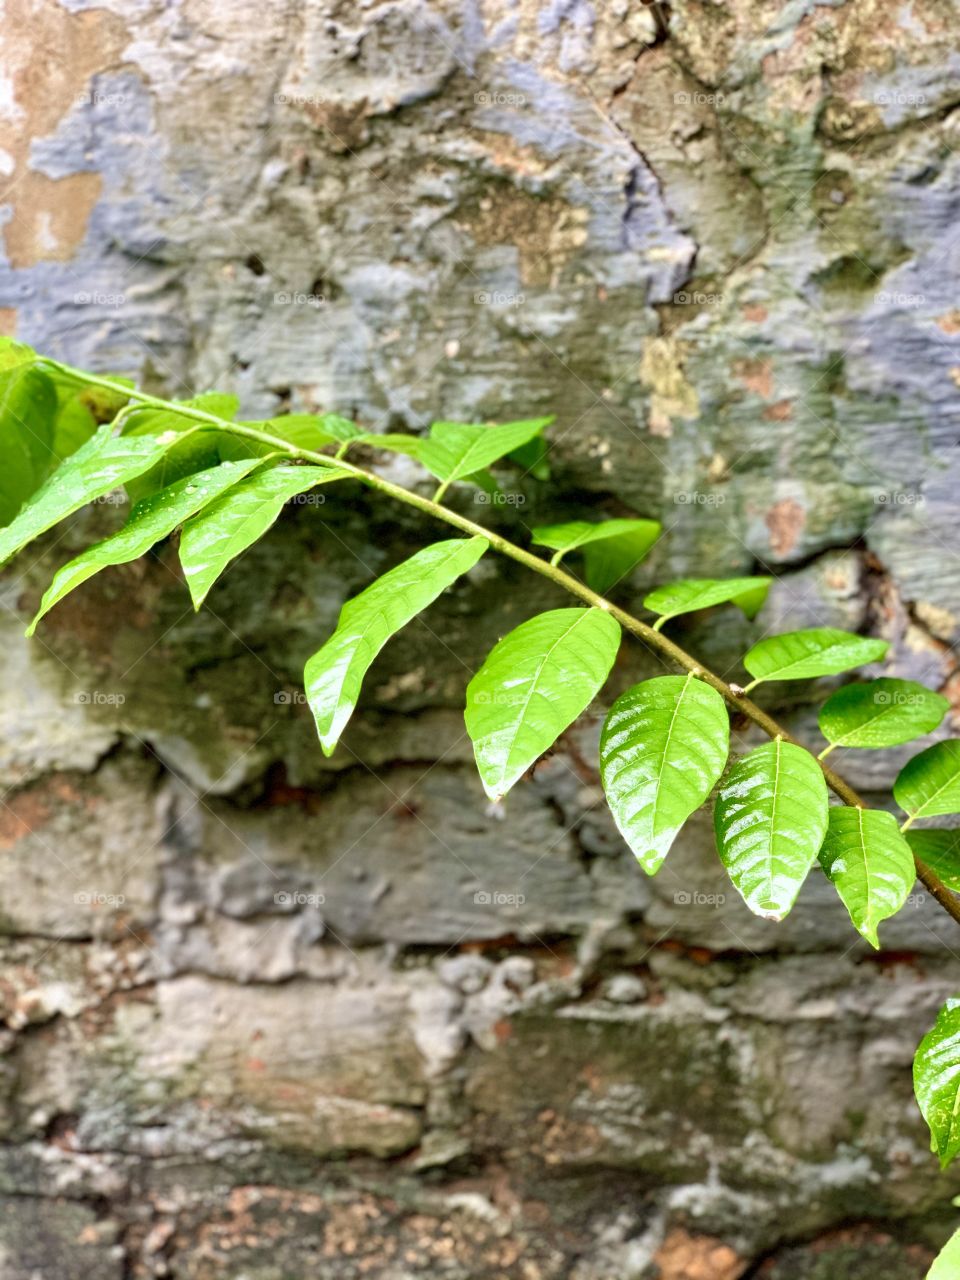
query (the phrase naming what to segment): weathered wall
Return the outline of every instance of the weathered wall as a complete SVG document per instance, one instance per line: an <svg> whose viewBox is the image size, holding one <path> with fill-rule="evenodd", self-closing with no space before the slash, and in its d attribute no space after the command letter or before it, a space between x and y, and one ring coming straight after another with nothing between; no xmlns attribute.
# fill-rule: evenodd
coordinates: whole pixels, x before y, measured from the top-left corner
<svg viewBox="0 0 960 1280"><path fill-rule="evenodd" d="M951 1225L956 1182L938 1175L910 1095L910 1056L938 1004L960 984L956 937L922 894L884 931L885 953L868 955L818 875L781 928L750 918L718 875L706 815L695 820L655 882L642 877L604 817L594 766L598 718L585 719L497 816L483 802L459 716L465 682L498 634L556 597L507 567L485 563L391 646L369 681L364 710L335 759L323 761L297 690L303 659L328 634L341 600L432 532L351 492L289 512L192 616L170 551L92 582L54 613L28 646L21 627L55 565L122 514L102 505L2 580L2 1013L1 1280L404 1278L791 1280L914 1279ZM511 530L566 514L635 513L662 518L670 533L624 595L637 602L649 578L772 567L779 580L758 626L867 625L894 642L889 670L953 690L960 594L956 396L960 375L957 7L946 0L678 0L669 8L622 0L264 4L243 0L5 0L0 31L1 319L6 330L76 363L132 372L171 394L213 385L239 392L249 415L322 406L356 414L376 428L557 411L555 484L522 483L522 505L470 510ZM686 635L694 650L732 674L752 628L728 614ZM900 763L895 752L840 762L859 786L882 793ZM634 649L616 670L610 694L658 664ZM786 709L800 733L816 730L809 690Z"/></svg>

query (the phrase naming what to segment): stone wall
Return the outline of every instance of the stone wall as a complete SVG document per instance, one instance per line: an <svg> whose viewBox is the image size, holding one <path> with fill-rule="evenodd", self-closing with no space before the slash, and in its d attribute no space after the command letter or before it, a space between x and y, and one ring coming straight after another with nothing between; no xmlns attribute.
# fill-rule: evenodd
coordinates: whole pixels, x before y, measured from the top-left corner
<svg viewBox="0 0 960 1280"><path fill-rule="evenodd" d="M330 490L324 506L291 509L192 615L172 549L87 583L24 642L21 629L55 567L124 514L103 504L20 560L2 581L2 1060L0 1267L1 1280L301 1280L301 1276L542 1280L916 1280L953 1224L957 1179L939 1175L910 1092L911 1053L938 1005L960 985L956 935L921 893L882 932L885 951L870 954L818 873L782 927L749 916L718 872L707 815L697 816L655 881L642 876L605 817L595 766L599 713L584 718L497 813L484 802L460 716L465 683L497 636L558 597L510 566L485 562L391 645L368 679L363 709L334 759L323 760L299 692L303 659L328 635L342 599L437 532L356 492ZM758 630L817 624L868 628L893 642L888 672L957 690L960 266L956 7L945 0L675 0L253 3L249 0L4 0L0 33L1 325L47 352L178 395L213 385L240 393L247 416L334 407L379 430L557 412L552 483L516 478L516 505L462 507L523 539L527 525L565 517L637 514L663 519L667 536L622 593L637 604L650 580L771 568L778 582L754 627L726 611L686 630L687 645L727 674ZM882 801L903 753L838 759L850 779ZM814 741L816 693L781 689L782 714ZM617 665L606 700L660 664L633 645Z"/></svg>

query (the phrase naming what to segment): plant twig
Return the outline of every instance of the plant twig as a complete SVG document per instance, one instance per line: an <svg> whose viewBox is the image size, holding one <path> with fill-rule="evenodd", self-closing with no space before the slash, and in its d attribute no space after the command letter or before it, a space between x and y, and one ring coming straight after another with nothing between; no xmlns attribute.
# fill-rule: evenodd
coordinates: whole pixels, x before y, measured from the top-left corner
<svg viewBox="0 0 960 1280"><path fill-rule="evenodd" d="M316 465L334 467L374 489L470 535L483 537L496 551L548 579L589 606L608 612L629 633L667 660L705 681L723 697L729 706L755 724L772 739L779 737L808 751L816 759L829 788L847 805L859 808L868 807L853 787L818 757L740 690L723 680L661 632L601 596L558 565L543 559L437 501L418 494L348 461L294 445L273 434L245 424L231 422L206 411L165 400L51 360L45 360L61 372L85 384L99 386L151 406L266 445L290 457ZM950 891L928 865L913 855L918 878L941 907L960 925L960 898ZM442 483L436 494L441 497L447 486Z"/></svg>

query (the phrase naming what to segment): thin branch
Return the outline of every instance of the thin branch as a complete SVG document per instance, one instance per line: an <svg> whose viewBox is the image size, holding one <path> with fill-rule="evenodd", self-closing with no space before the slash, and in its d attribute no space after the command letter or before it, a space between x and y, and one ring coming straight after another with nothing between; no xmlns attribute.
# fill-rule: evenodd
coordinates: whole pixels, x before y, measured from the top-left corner
<svg viewBox="0 0 960 1280"><path fill-rule="evenodd" d="M772 739L780 738L806 750L816 759L828 786L846 805L866 809L866 803L847 782L746 695L746 691L732 686L659 631L604 598L558 566L520 547L509 540L432 499L420 495L343 459L296 446L273 434L245 424L235 423L199 409L165 400L51 360L44 361L64 374L86 384L99 386L151 406L266 445L290 457L313 464L336 468L378 491L472 536L482 536L496 551L534 571L588 605L610 613L627 632L682 669L702 679L723 697L732 709L749 719ZM941 907L960 925L960 898L953 894L927 865L913 855L918 878ZM447 485L442 484L436 493L441 496Z"/></svg>

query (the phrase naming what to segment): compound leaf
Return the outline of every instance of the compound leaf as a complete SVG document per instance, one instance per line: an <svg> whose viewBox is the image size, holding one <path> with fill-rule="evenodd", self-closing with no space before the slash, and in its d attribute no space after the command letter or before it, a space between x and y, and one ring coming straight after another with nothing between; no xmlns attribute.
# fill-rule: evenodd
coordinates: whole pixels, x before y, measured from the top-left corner
<svg viewBox="0 0 960 1280"><path fill-rule="evenodd" d="M605 721L600 742L600 768L605 795L619 830L648 875L657 872L684 822L705 801L724 768L729 748L729 721L722 697L710 686L690 675L658 677L639 683L616 700Z"/></svg>
<svg viewBox="0 0 960 1280"><path fill-rule="evenodd" d="M238 483L186 522L181 535L179 557L195 609L199 609L208 592L230 562L259 538L275 521L286 502L316 486L342 478L349 473L331 466L278 466L258 472Z"/></svg>
<svg viewBox="0 0 960 1280"><path fill-rule="evenodd" d="M828 792L821 768L808 751L778 738L750 752L734 764L719 789L713 813L719 855L733 883L751 911L760 916L780 920L790 911L823 842L828 822Z"/></svg>
<svg viewBox="0 0 960 1280"><path fill-rule="evenodd" d="M129 562L144 554L154 545L236 482L259 463L259 459L250 459L245 462L227 462L209 470L185 477L167 488L142 500L134 506L125 525L114 534L87 550L61 568L43 597L40 607L26 632L28 636L33 634L40 619L58 602L101 569Z"/></svg>
<svg viewBox="0 0 960 1280"><path fill-rule="evenodd" d="M960 828L950 829L927 828L925 829L911 829L905 833L907 841L916 857L926 864L943 882L952 891L960 893Z"/></svg>
<svg viewBox="0 0 960 1280"><path fill-rule="evenodd" d="M331 755L357 703L364 675L386 642L475 564L490 546L482 536L468 539L454 539L436 543L417 553L375 581L372 585L344 604L334 634L306 663L304 678L307 698L313 712L324 755Z"/></svg>
<svg viewBox="0 0 960 1280"><path fill-rule="evenodd" d="M662 527L659 522L640 519L611 519L599 523L576 521L533 529L532 543L548 547L556 553L551 562L556 565L570 551L583 550L586 582L597 592L605 592L634 568L646 555L661 533Z"/></svg>
<svg viewBox="0 0 960 1280"><path fill-rule="evenodd" d="M889 678L881 678L867 683L847 685L833 693L824 704L819 714L819 726L825 738L834 746L868 748L882 748L901 744L930 732L939 726L950 706L947 699L922 685L911 681Z"/></svg>
<svg viewBox="0 0 960 1280"><path fill-rule="evenodd" d="M472 424L453 422L439 422L432 424L427 438L420 441L417 457L426 468L442 482L438 492L439 497L455 481L464 480L537 437L554 419L550 417L499 424Z"/></svg>
<svg viewBox="0 0 960 1280"><path fill-rule="evenodd" d="M935 744L916 755L904 766L894 784L894 798L911 820L960 813L960 740L948 740Z"/></svg>
<svg viewBox="0 0 960 1280"><path fill-rule="evenodd" d="M912 853L893 816L885 811L838 806L830 808L827 834L819 853L820 866L836 888L856 928L872 946L879 949L878 924L901 909L915 879L915 867Z"/></svg>
<svg viewBox="0 0 960 1280"><path fill-rule="evenodd" d="M960 1151L960 999L950 998L940 1009L933 1027L922 1039L916 1053L913 1068L914 1091L921 1112L930 1130L931 1148L939 1157L941 1168L946 1168Z"/></svg>
<svg viewBox="0 0 960 1280"><path fill-rule="evenodd" d="M682 580L659 587L644 598L644 606L660 616L654 627L658 630L673 617L729 602L739 607L748 618L753 618L765 602L772 579L765 577L742 577L724 580L702 579Z"/></svg>
<svg viewBox="0 0 960 1280"><path fill-rule="evenodd" d="M743 665L754 678L751 688L764 681L803 679L838 673L882 658L889 647L887 642L831 628L816 628L786 633L761 640L745 656Z"/></svg>
<svg viewBox="0 0 960 1280"><path fill-rule="evenodd" d="M58 468L32 497L9 526L0 532L0 564L7 560L29 542L87 503L104 495L154 466L169 446L167 442L152 436L138 438L114 437L108 425L102 427Z"/></svg>
<svg viewBox="0 0 960 1280"><path fill-rule="evenodd" d="M597 608L566 608L543 613L523 623L498 642L468 686L465 718L484 788L490 798L500 799L583 711L602 686L614 662L620 643L620 626L610 615Z"/></svg>

